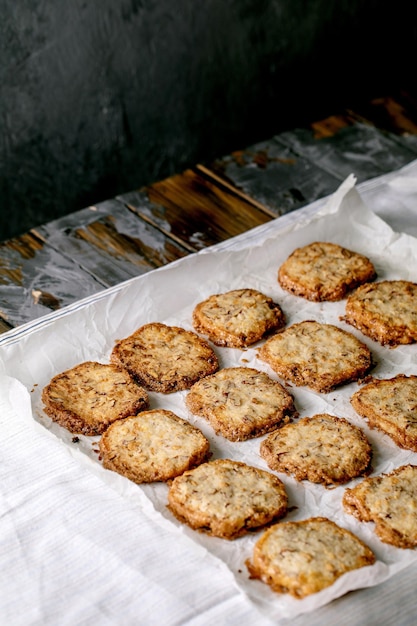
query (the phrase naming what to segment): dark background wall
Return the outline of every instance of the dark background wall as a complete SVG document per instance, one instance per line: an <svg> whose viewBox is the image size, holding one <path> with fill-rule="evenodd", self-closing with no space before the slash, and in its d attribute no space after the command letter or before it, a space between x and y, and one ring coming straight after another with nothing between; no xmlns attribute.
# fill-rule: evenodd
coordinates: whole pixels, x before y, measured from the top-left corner
<svg viewBox="0 0 417 626"><path fill-rule="evenodd" d="M383 94L414 71L415 25L408 17L408 1L400 0L394 5L375 0L138 0L74 0L65 3L54 0L0 0L0 240L19 234L38 224L165 177L198 161L206 161L333 111L341 103L346 106L359 96Z"/></svg>

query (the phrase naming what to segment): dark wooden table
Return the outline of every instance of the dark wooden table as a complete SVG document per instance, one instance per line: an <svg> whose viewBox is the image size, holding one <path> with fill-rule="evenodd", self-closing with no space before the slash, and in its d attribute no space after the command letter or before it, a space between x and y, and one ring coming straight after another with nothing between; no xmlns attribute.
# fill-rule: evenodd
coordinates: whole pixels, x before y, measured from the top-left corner
<svg viewBox="0 0 417 626"><path fill-rule="evenodd" d="M309 126L282 133L248 147L244 147L209 164L199 164L177 175L60 218L0 244L0 332L4 332L99 291L235 236L333 192L351 172L360 182L399 168L417 158L417 100L408 90L400 92L360 103L353 109L338 111L328 118L314 122Z"/></svg>

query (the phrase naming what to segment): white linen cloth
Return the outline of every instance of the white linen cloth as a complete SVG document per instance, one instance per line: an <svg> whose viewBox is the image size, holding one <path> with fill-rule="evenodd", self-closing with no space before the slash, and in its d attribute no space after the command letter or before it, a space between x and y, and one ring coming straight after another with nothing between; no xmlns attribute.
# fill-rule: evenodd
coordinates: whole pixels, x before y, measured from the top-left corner
<svg viewBox="0 0 417 626"><path fill-rule="evenodd" d="M397 260L406 279L417 281L417 161L400 170L354 187L351 176L335 194L217 246L109 290L2 335L0 341L0 624L23 625L141 625L270 624L367 624L412 624L414 620L414 593L417 558L413 551L382 550L385 563L368 577L364 572L338 583L328 592L302 602L275 595L259 581L249 581L238 549L217 539L201 537L177 526L164 514L163 489L142 489L115 474L103 471L92 446L84 443L79 447L41 416L39 405L40 390L52 375L87 358L105 359L115 338L133 324L132 306L142 323L153 320L157 310L159 321L180 321L185 327L197 282L210 292L226 278L232 288L244 285L248 277L266 289L270 275L259 277L258 258L268 257L273 241L278 249L276 261L271 261L271 276L276 274L277 264L296 243L319 238L337 240L356 249L368 241L379 270L394 277ZM417 369L416 349L394 350L386 373L398 365L397 355L405 355L407 373ZM302 307L289 309L292 322L310 312L310 303ZM305 406L318 407L323 399L299 392ZM176 398L163 398L164 407L178 409ZM240 446L241 453L251 458L254 443ZM250 350L245 354L251 364L260 365ZM338 597L342 592L362 585L369 586ZM230 359L239 362L240 352L230 351ZM335 320L339 312L339 305L330 308ZM402 451L401 461L416 456ZM174 295L167 298L166 285L171 285ZM378 462L388 469L388 456ZM350 226L340 232L337 223Z"/></svg>

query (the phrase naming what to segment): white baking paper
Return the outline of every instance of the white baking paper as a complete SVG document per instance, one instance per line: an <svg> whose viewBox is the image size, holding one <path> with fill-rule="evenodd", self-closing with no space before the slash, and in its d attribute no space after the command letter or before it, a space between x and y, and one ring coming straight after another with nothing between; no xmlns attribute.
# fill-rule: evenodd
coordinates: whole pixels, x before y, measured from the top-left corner
<svg viewBox="0 0 417 626"><path fill-rule="evenodd" d="M175 520L167 508L167 485L161 484L138 486L115 473L103 469L98 458L98 438L79 437L79 442L73 442L73 435L55 424L43 412L40 396L43 388L54 375L86 360L96 360L106 364L115 341L129 335L144 323L158 321L192 330L191 316L195 305L212 294L245 287L259 289L280 304L286 315L288 325L307 319L335 324L354 334L370 347L376 365L372 375L386 379L400 373L417 375L417 345L408 345L390 349L368 339L342 321L345 303L313 303L286 293L277 283L277 269L295 248L317 240L334 242L368 256L375 265L379 279L417 280L417 240L409 235L396 232L385 222L368 209L355 187L355 179L351 175L328 200L317 204L313 211L295 214L288 220L264 226L241 244L219 247L190 256L168 266L132 280L8 334L0 344L0 378L14 383L7 385L8 401L28 426L60 441L67 455L69 451L80 464L129 501L139 502L142 509L175 536L179 533L204 554L213 554L234 577L234 582L245 596L268 618L292 617L313 610L354 589L378 584L416 560L416 551L394 548L382 543L374 534L372 524L362 524L343 511L341 500L345 486L329 489L306 482L299 483L287 475L279 474L288 490L290 511L284 520L299 520L318 515L327 517L356 534L373 550L377 558L375 565L345 575L330 588L302 600L272 592L265 584L250 579L245 564L261 532L233 541L227 541L197 533ZM363 428L374 448L373 473L380 474L407 463L417 463L417 454L399 449L388 437L368 428L366 422L355 414L348 400L359 386L352 382L328 394L319 394L306 388L291 388L300 417L326 412L347 419ZM259 453L260 437L247 442L233 443L215 435L207 421L189 414L184 403L186 391L167 395L150 392L151 406L169 409L199 427L210 440L213 458L228 457L268 470ZM222 367L244 365L265 371L273 378L277 378L269 367L256 357L260 343L246 350L215 348Z"/></svg>

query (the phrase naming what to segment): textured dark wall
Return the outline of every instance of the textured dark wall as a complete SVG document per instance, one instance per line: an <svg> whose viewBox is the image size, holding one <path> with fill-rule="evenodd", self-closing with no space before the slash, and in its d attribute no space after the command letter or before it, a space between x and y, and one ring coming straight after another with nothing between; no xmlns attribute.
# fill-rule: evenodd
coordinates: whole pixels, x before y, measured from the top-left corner
<svg viewBox="0 0 417 626"><path fill-rule="evenodd" d="M121 0L73 0L69 3L52 0L1 0L0 7L0 240L23 232L32 226L175 173L198 161L206 161L333 110L339 102L351 102L360 91L378 89L401 77L395 60L407 54L406 20L399 0L393 13L378 0Z"/></svg>

